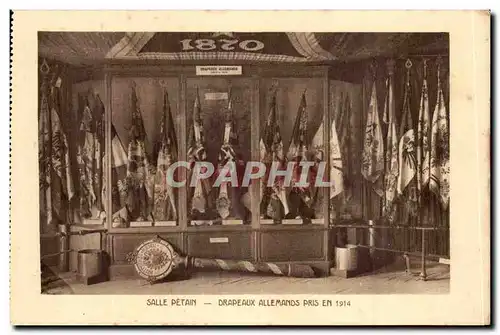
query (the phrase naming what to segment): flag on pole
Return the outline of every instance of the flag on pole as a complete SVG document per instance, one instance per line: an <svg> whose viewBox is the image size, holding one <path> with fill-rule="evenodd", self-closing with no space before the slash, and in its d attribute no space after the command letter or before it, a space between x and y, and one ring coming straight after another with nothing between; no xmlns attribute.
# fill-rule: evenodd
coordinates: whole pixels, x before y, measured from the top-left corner
<svg viewBox="0 0 500 335"><path fill-rule="evenodd" d="M397 188L398 194L403 196L406 206L406 212L413 216L417 214L417 190L416 181L417 167L416 163L415 132L410 107L410 93L409 70L411 64L407 66L408 76L405 88L403 104L402 117L400 128L401 137L399 143L398 151L399 161L399 172L397 184Z"/></svg>
<svg viewBox="0 0 500 335"><path fill-rule="evenodd" d="M384 109L384 122L388 123L388 128L386 138L385 168L384 181L384 192L383 215L391 222L394 218L395 207L393 203L397 195L397 181L399 173L398 150L398 139L396 126L394 90L393 83L393 68L389 68L389 76L386 81L387 92Z"/></svg>
<svg viewBox="0 0 500 335"><path fill-rule="evenodd" d="M92 208L95 207L99 212L103 211L101 195L103 174L102 166L103 144L104 132L102 120L104 108L99 96L91 97L87 96L81 99L82 115L80 126L80 142L77 148L77 158L79 170L80 206L80 213L81 217L88 218L92 217Z"/></svg>
<svg viewBox="0 0 500 335"><path fill-rule="evenodd" d="M449 126L444 98L440 80L440 72L438 66L438 86L436 107L433 114L431 136L430 163L430 181L429 186L431 191L439 197L443 208L447 208L449 204L449 175L450 171L449 152Z"/></svg>
<svg viewBox="0 0 500 335"><path fill-rule="evenodd" d="M344 191L343 157L342 152L341 142L339 142L339 138L337 132L337 125L336 118L333 118L330 131L330 181L332 185L330 187L330 199L332 199ZM342 113L343 114L348 110L342 110L343 103L342 102L343 97L340 97L340 103L335 104L335 117ZM338 119L344 120L349 116L343 115ZM344 127L342 132L343 136L346 132L346 129Z"/></svg>
<svg viewBox="0 0 500 335"><path fill-rule="evenodd" d="M170 185L167 179L167 170L177 159L177 143L175 129L167 91L165 91L163 97L163 111L160 123L160 133L158 155L156 172L154 186L154 194L153 217L157 221L177 220L177 213L176 196L174 188Z"/></svg>
<svg viewBox="0 0 500 335"><path fill-rule="evenodd" d="M351 114L352 108L349 94L346 91L345 98L341 97L339 108L339 118L335 117L336 123L336 128L338 135L339 143L341 151L343 178L343 189L346 202L352 197L352 186L351 188L352 174L351 149Z"/></svg>
<svg viewBox="0 0 500 335"><path fill-rule="evenodd" d="M150 219L150 207L152 204L152 199L153 195L148 186L149 174L149 164L145 148L145 143L146 135L136 90L133 86L131 98L132 106L132 123L129 134L128 156L127 175L127 206L131 214L131 219L139 221L144 221Z"/></svg>
<svg viewBox="0 0 500 335"><path fill-rule="evenodd" d="M298 186L302 173L302 167L299 162L308 160L307 154L309 149L307 141L308 119L306 97L305 92L303 92L294 126L292 132L291 139L288 151L288 159L295 163L292 176L292 187L289 196L289 202L294 204L293 208L294 212L302 217L309 217L312 215L310 210L309 210L313 200L310 188L309 186ZM310 179L313 174L310 170L307 176L309 185L315 181Z"/></svg>
<svg viewBox="0 0 500 335"><path fill-rule="evenodd" d="M46 219L47 224L67 223L69 219L70 202L75 194L71 171L69 155L68 141L60 117L62 113L61 102L61 94L60 89L62 81L59 76L56 81L50 84L46 82L42 85L41 94L39 137L40 136L39 150L40 168L40 183L43 208L46 212L40 216Z"/></svg>
<svg viewBox="0 0 500 335"><path fill-rule="evenodd" d="M417 146L416 154L418 171L417 174L417 188L420 198L424 188L428 185L430 177L430 154L431 128L430 113L426 72L426 64L424 61L424 75L420 100L419 115L417 133Z"/></svg>
<svg viewBox="0 0 500 335"><path fill-rule="evenodd" d="M218 168L217 175L223 172L224 167L229 163L236 164L236 155L231 139L235 139L233 119L232 98L229 93L229 99L225 117L225 124L223 138L223 143L220 150L218 160ZM216 203L217 210L221 218L225 219L230 216L237 202L234 203L230 200L235 200L233 195L235 190L236 185L232 185L231 189L229 186L231 182L225 181L220 184L218 197ZM229 176L230 171L226 171L225 177Z"/></svg>
<svg viewBox="0 0 500 335"><path fill-rule="evenodd" d="M129 221L128 212L126 205L126 201L128 192L127 183L127 175L128 157L124 147L116 132L114 125L111 125L111 188L113 227L118 227L123 225ZM104 210L107 211L106 192L107 183L106 172L103 176L102 199ZM103 158L103 170L107 172L106 157L106 153Z"/></svg>
<svg viewBox="0 0 500 335"><path fill-rule="evenodd" d="M52 197L52 191L51 187L52 181L51 161L52 141L51 142L52 137L49 100L49 86L46 78L45 78L40 89L39 134L39 178L40 220L49 224L53 224Z"/></svg>
<svg viewBox="0 0 500 335"><path fill-rule="evenodd" d="M362 155L362 167L361 172L365 179L372 183L373 190L380 196L383 196L383 191L379 181L384 170L384 158L383 137L379 117L376 87L375 80L372 87L372 88L366 123L365 132L364 145Z"/></svg>
<svg viewBox="0 0 500 335"><path fill-rule="evenodd" d="M201 116L201 107L198 90L197 91L193 109L193 128L191 134L191 145L188 151L188 157L190 157L191 167L188 180L190 181L193 173L193 169L196 162L204 162L207 158L204 142L203 126ZM205 179L201 180L198 180L193 192L191 196L191 213L195 216L207 213L211 208L211 201L210 197L211 189L211 185L209 179Z"/></svg>
<svg viewBox="0 0 500 335"><path fill-rule="evenodd" d="M267 183L271 166L274 161L280 168L286 166L286 159L284 155L283 143L277 119L276 91L273 91L270 103L270 108L268 116L260 143L260 154L261 160L266 166L266 171L265 175L261 180L261 214L269 217L275 220L282 220L289 212L288 203L283 183L283 177L276 178L275 183L272 187L268 187Z"/></svg>

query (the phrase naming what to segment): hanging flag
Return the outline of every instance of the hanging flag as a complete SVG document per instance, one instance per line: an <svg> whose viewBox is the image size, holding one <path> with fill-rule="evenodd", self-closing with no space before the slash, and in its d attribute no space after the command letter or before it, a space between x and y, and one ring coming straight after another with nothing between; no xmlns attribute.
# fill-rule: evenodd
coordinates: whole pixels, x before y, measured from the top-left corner
<svg viewBox="0 0 500 335"><path fill-rule="evenodd" d="M321 216L322 210L323 200L323 195L322 188L316 187L315 182L320 163L325 161L325 157L324 136L324 122L322 122L319 127L312 141L311 145L314 155L313 159L316 164L311 168L310 177L310 191L312 199L312 207L314 207L315 217ZM332 166L329 167L332 169Z"/></svg>
<svg viewBox="0 0 500 335"><path fill-rule="evenodd" d="M129 134L128 156L127 175L127 206L131 214L132 220L141 221L148 220L150 215L149 209L152 204L152 199L153 195L147 184L149 179L149 164L145 148L145 141L146 135L135 87L132 90L131 100L132 102L132 122Z"/></svg>
<svg viewBox="0 0 500 335"><path fill-rule="evenodd" d="M440 68L438 64L438 80L437 101L432 120L431 142L430 157L430 181L429 186L431 191L439 197L442 204L443 208L447 209L449 202L449 174L450 170L449 163L449 126L443 92L442 90L440 78Z"/></svg>
<svg viewBox="0 0 500 335"><path fill-rule="evenodd" d="M117 227L124 226L129 221L128 212L126 206L126 202L128 193L127 176L128 157L124 147L116 132L114 125L111 125L111 189L112 207L113 227ZM106 173L103 174L102 201L104 209L107 212L106 192L107 182ZM105 152L103 159L103 170L107 171L106 163L107 161Z"/></svg>
<svg viewBox="0 0 500 335"><path fill-rule="evenodd" d="M407 62L407 78L404 95L402 115L400 130L401 136L398 149L399 163L399 172L397 184L397 188L398 194L403 195L407 212L413 216L417 214L417 191L416 180L417 168L416 163L415 132L410 107L410 77L409 70L411 66L411 62Z"/></svg>
<svg viewBox="0 0 500 335"><path fill-rule="evenodd" d="M370 102L368 110L365 132L364 145L362 155L362 167L361 172L365 179L372 183L373 190L380 196L384 194L381 186L378 182L384 170L384 153L382 131L379 118L376 85L374 80L372 88Z"/></svg>
<svg viewBox="0 0 500 335"><path fill-rule="evenodd" d="M80 216L87 219L93 216L91 210L94 203L96 203L96 193L93 187L94 165L94 153L96 141L95 135L95 128L92 123L93 121L92 113L88 105L88 100L84 97L81 102L85 105L83 105L82 117L80 125L80 135L81 139L77 149L77 159L79 167L79 171L80 205Z"/></svg>
<svg viewBox="0 0 500 335"><path fill-rule="evenodd" d="M305 159L307 148L306 140L307 134L307 108L305 92L302 95L297 115L292 132L291 140L288 151L288 159L292 160L301 159Z"/></svg>
<svg viewBox="0 0 500 335"><path fill-rule="evenodd" d="M430 115L427 80L426 75L427 65L425 60L424 63L424 76L422 85L422 89L420 101L419 114L417 133L417 146L416 154L418 171L417 172L417 188L420 198L423 190L429 182L430 176L430 148L431 132Z"/></svg>
<svg viewBox="0 0 500 335"><path fill-rule="evenodd" d="M102 205L101 194L103 173L102 168L102 161L104 133L102 118L104 108L99 96L91 97L87 96L81 99L82 115L80 126L80 142L77 148L77 160L79 169L80 207L80 213L81 217L86 218L92 217L92 208L97 208L97 218L102 210Z"/></svg>
<svg viewBox="0 0 500 335"><path fill-rule="evenodd" d="M236 154L231 142L231 138L235 139L234 132L232 102L232 96L229 94L228 106L226 111L225 120L225 125L223 137L223 143L220 150L218 160L218 174L222 173L222 169L229 163L236 164ZM225 219L231 214L231 210L235 207L230 198L230 193L233 194L233 189L237 185L231 185L231 191L229 188L230 182L221 182L219 189L219 194L216 203L217 210L221 218ZM227 171L226 178L231 172Z"/></svg>
<svg viewBox="0 0 500 335"><path fill-rule="evenodd" d="M344 181L342 153L342 149L337 132L337 123L335 117L332 122L330 133L330 181L332 184L330 188L330 199L334 198L342 192L344 191ZM335 106L336 108L335 115L343 114L342 108L343 106L343 97L340 97L340 103ZM345 121L346 116L342 115L338 119Z"/></svg>
<svg viewBox="0 0 500 335"><path fill-rule="evenodd" d="M308 121L306 97L305 92L303 92L294 126L292 131L291 140L287 156L289 160L295 162L292 178L292 186L289 198L293 212L302 217L311 217L312 215L310 208L313 199L311 191L309 186L305 187L296 185L300 180L302 172L302 168L299 162L308 160L307 154L309 150L307 140ZM315 181L310 179L313 174L310 169L307 177L310 186Z"/></svg>
<svg viewBox="0 0 500 335"><path fill-rule="evenodd" d="M341 94L340 103L338 110L339 114L339 118L335 118L336 122L336 128L338 135L339 143L341 151L343 178L343 189L346 202L352 197L352 171L353 171L351 159L351 114L352 108L349 94L346 91L345 98Z"/></svg>
<svg viewBox="0 0 500 335"><path fill-rule="evenodd" d="M62 83L61 78L57 78L50 88L50 93L48 83L44 83L41 92L40 119L40 142L39 146L40 162L40 174L41 178L40 182L42 199L41 204L46 212L40 216L46 219L47 224L68 223L69 218L70 202L74 195L74 189L70 164L68 142L66 135L63 129L60 116L62 112L60 87Z"/></svg>
<svg viewBox="0 0 500 335"><path fill-rule="evenodd" d="M204 162L207 158L204 142L203 126L201 116L201 107L198 90L197 91L193 109L193 128L191 132L191 145L187 155L190 157L191 166L189 178L188 180L191 180L194 166L196 162ZM191 199L191 212L195 218L201 214L206 214L211 208L211 201L210 197L211 189L211 185L208 179L197 180Z"/></svg>
<svg viewBox="0 0 500 335"><path fill-rule="evenodd" d="M40 217L40 221L49 224L53 223L52 198L51 182L52 178L51 164L51 153L52 145L51 141L52 137L49 101L49 89L47 81L45 77L40 90L39 133L39 153L38 157L39 161L39 181Z"/></svg>
<svg viewBox="0 0 500 335"><path fill-rule="evenodd" d="M175 191L167 179L167 170L177 159L177 145L175 129L167 91L164 92L162 119L160 123L160 134L156 173L154 185L154 194L153 217L157 221L177 220L177 209Z"/></svg>
<svg viewBox="0 0 500 335"><path fill-rule="evenodd" d="M286 167L286 160L284 156L283 145L282 139L279 126L277 120L276 91L273 91L270 103L270 109L261 140L260 145L261 160L266 166L266 171L265 175L261 180L261 214L269 217L275 220L282 220L289 212L288 203L283 183L284 178L280 177L276 178L275 183L272 188L267 186L270 169L274 161L280 167Z"/></svg>
<svg viewBox="0 0 500 335"><path fill-rule="evenodd" d="M384 181L384 191L383 214L389 221L394 221L395 210L394 201L397 195L397 182L399 174L398 147L398 140L396 124L395 109L396 109L395 104L393 81L393 67L389 67L389 75L386 81L387 92L384 109L384 122L388 123L386 139L385 168Z"/></svg>

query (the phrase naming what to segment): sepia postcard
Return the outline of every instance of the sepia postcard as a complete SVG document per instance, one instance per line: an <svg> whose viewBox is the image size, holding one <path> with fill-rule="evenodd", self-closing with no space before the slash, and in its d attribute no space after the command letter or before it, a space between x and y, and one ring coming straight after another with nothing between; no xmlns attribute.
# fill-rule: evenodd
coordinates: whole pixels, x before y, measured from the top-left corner
<svg viewBox="0 0 500 335"><path fill-rule="evenodd" d="M16 11L12 12L11 57L11 324L18 325L483 325L491 324L490 266L490 11Z"/></svg>

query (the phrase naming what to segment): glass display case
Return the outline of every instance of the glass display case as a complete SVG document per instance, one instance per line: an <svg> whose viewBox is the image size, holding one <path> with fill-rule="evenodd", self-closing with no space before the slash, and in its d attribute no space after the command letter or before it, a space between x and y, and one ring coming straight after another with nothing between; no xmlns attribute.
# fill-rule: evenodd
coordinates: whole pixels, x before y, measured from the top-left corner
<svg viewBox="0 0 500 335"><path fill-rule="evenodd" d="M107 248L111 257L111 275L132 275L133 271L127 261L127 255L142 241L157 235L167 240L182 253L197 257L282 262L312 262L327 273L329 266L328 230L329 220L328 200L330 188L325 186L330 177L329 142L328 75L328 67L274 66L242 65L242 75L232 76L196 75L195 66L180 66L124 65L109 65L105 70L106 121L106 148L113 153L113 159L126 153L126 164L120 169L111 161L106 173L108 187L115 191L112 196L106 195L107 205L113 206L113 213L107 213ZM169 187L168 178L173 179L178 187ZM275 173L277 183L268 179Z"/></svg>

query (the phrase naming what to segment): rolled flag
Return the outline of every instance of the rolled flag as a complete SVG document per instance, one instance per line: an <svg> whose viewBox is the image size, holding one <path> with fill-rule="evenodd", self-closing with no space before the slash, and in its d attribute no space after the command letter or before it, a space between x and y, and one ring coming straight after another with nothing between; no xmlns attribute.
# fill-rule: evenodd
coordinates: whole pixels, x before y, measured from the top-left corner
<svg viewBox="0 0 500 335"><path fill-rule="evenodd" d="M153 191L148 188L148 182L150 170L149 164L145 148L145 143L146 135L135 87L132 90L132 123L129 134L128 156L127 175L127 206L132 215L133 220L142 221L150 219L150 207L152 204Z"/></svg>
<svg viewBox="0 0 500 335"><path fill-rule="evenodd" d="M424 62L424 75L420 100L418 125L417 126L417 146L416 150L417 168L417 189L419 192L419 198L421 194L424 188L428 185L430 177L430 162L431 134L430 113L426 73L427 67L425 60Z"/></svg>
<svg viewBox="0 0 500 335"><path fill-rule="evenodd" d="M188 151L188 155L191 162L190 177L192 177L194 167L196 162L204 162L207 158L204 142L203 126L201 116L201 106L198 91L197 92L193 109L193 126L191 139L192 143ZM211 185L209 179L203 179L201 180L197 180L191 200L191 211L195 216L196 212L201 213L206 213L211 203L209 196L211 189Z"/></svg>
<svg viewBox="0 0 500 335"><path fill-rule="evenodd" d="M438 80L437 101L432 120L431 142L430 157L430 181L429 186L431 191L439 197L443 208L447 208L449 204L449 175L450 171L449 152L449 126L443 92L442 90L440 78L440 69L438 64Z"/></svg>
<svg viewBox="0 0 500 335"><path fill-rule="evenodd" d="M376 86L375 80L372 87L370 102L368 110L363 149L362 156L362 167L361 172L365 179L372 183L373 190L380 196L384 195L381 185L377 182L383 173L384 169L384 152L382 132L379 117Z"/></svg>
<svg viewBox="0 0 500 335"><path fill-rule="evenodd" d="M386 81L387 93L385 102L384 115L388 125L386 140L385 167L384 182L384 190L383 215L391 221L394 219L394 201L397 195L397 181L399 173L398 148L398 140L395 113L395 105L393 81L393 69L392 66L389 70L389 75Z"/></svg>
<svg viewBox="0 0 500 335"><path fill-rule="evenodd" d="M177 220L177 209L175 193L174 189L167 179L167 173L168 169L177 159L177 143L175 130L167 90L164 93L162 118L160 124L160 139L154 187L154 197L153 216L156 221Z"/></svg>

